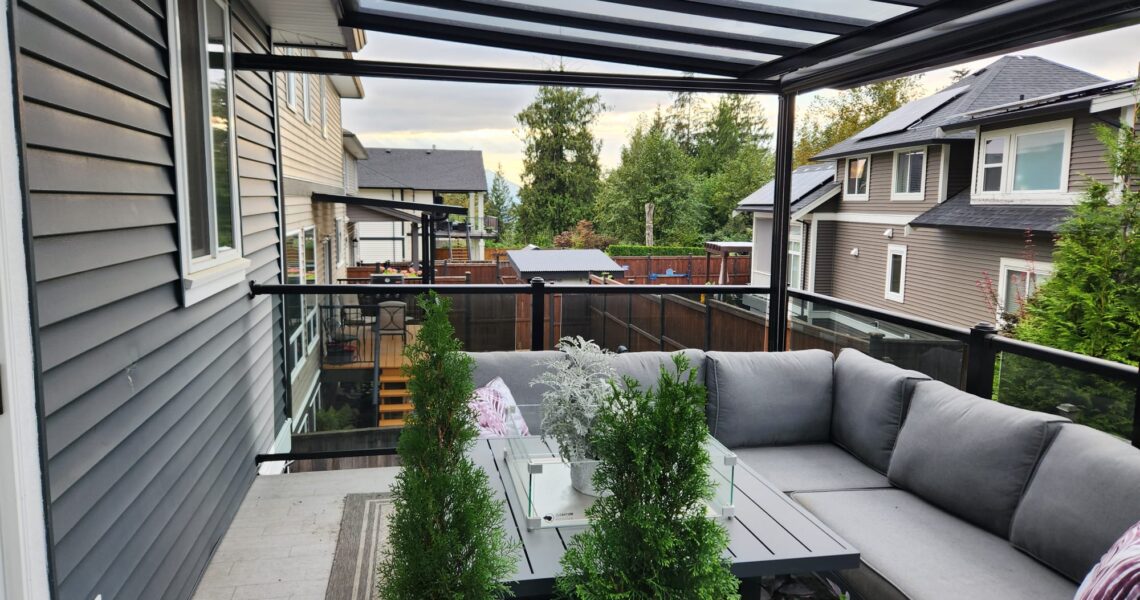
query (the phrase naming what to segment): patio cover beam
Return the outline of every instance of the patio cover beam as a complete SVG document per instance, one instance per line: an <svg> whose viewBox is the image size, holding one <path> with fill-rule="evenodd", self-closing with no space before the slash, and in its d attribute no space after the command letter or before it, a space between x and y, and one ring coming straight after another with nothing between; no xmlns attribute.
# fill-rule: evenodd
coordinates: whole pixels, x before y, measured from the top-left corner
<svg viewBox="0 0 1140 600"><path fill-rule="evenodd" d="M455 20L403 13L396 11L374 11L354 12L341 18L341 25L347 27L454 42L496 47L522 51L649 67L677 70L724 76L738 76L754 66L746 61L723 60L692 52L657 50L633 43L609 42L573 36L554 36L503 27L481 26Z"/></svg>
<svg viewBox="0 0 1140 600"><path fill-rule="evenodd" d="M588 30L650 39L734 49L781 56L806 49L810 44L801 42L720 31L713 31L692 27L610 16L509 0L390 0L400 3L479 15Z"/></svg>
<svg viewBox="0 0 1140 600"><path fill-rule="evenodd" d="M738 21L808 31L841 35L854 32L868 26L874 25L875 21L792 8L779 7L740 0L602 0L607 2L690 15Z"/></svg>
<svg viewBox="0 0 1140 600"><path fill-rule="evenodd" d="M318 193L311 194L311 200L317 202L349 204L378 208L414 211L424 213L465 215L469 214L467 208L441 204L429 204L410 202L406 202L354 196L347 196Z"/></svg>
<svg viewBox="0 0 1140 600"><path fill-rule="evenodd" d="M234 53L234 68L241 70L298 72L367 77L422 80L455 81L524 85L551 85L560 86L690 92L735 93L752 94L777 92L778 88L773 81L746 81L730 78L663 76L516 69L434 65L317 57L303 57L282 55Z"/></svg>

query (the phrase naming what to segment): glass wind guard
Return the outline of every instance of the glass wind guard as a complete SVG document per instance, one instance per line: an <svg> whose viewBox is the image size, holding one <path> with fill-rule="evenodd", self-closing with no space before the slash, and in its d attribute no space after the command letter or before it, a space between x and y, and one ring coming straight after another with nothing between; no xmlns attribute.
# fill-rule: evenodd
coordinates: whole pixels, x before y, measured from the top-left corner
<svg viewBox="0 0 1140 600"><path fill-rule="evenodd" d="M707 436L705 446L711 460L708 469L710 479L714 490L712 498L709 503L712 516L729 517L734 516L735 475L736 455L711 436Z"/></svg>

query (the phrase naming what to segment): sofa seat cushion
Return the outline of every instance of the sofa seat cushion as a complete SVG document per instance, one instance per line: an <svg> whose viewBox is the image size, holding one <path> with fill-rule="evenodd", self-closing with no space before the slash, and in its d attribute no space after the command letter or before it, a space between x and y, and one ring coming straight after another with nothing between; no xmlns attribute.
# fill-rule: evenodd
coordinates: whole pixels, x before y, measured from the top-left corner
<svg viewBox="0 0 1140 600"><path fill-rule="evenodd" d="M836 359L834 367L834 403L831 425L832 441L850 452L880 473L886 473L915 383L929 378L921 373L902 369L852 349L843 349Z"/></svg>
<svg viewBox="0 0 1140 600"><path fill-rule="evenodd" d="M974 396L937 381L918 382L889 466L888 477L892 484L909 491L950 512L1003 538L1008 538L1012 517L1038 460L1064 418L1023 410Z"/></svg>
<svg viewBox="0 0 1140 600"><path fill-rule="evenodd" d="M1014 600L1071 600L1077 588L1075 584L1013 547L1005 540L953 516L903 490L884 489L804 493L795 494L794 498L861 553L861 569L841 573L856 593L865 599L943 600L949 598L966 598Z"/></svg>
<svg viewBox="0 0 1140 600"><path fill-rule="evenodd" d="M655 351L615 354L610 357L610 362L616 371L619 378L630 377L637 381L640 389L656 388L660 378L662 366L667 368L670 373L675 373L673 360L675 354L681 353L688 359L689 367L696 370L697 383L705 382L705 353L699 349L687 349L676 352L661 352Z"/></svg>
<svg viewBox="0 0 1140 600"><path fill-rule="evenodd" d="M890 487L886 477L865 465L844 450L830 443L817 444L739 448L733 449L739 460L761 475L784 492L878 488Z"/></svg>
<svg viewBox="0 0 1140 600"><path fill-rule="evenodd" d="M1080 581L1123 532L1140 520L1140 450L1117 438L1082 425L1067 424L1062 427L1043 457L1016 512L1011 529L1010 539L1013 544L1065 574L1075 581Z"/></svg>
<svg viewBox="0 0 1140 600"><path fill-rule="evenodd" d="M727 447L744 447L828 442L830 438L832 395L832 355L822 349L785 352L707 352L706 357L706 384L708 391L708 412L710 432Z"/></svg>

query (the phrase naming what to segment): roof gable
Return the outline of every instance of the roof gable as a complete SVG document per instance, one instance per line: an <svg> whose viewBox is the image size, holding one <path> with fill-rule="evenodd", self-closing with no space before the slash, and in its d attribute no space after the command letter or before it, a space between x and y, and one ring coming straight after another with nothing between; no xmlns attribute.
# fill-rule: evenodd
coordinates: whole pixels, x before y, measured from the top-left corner
<svg viewBox="0 0 1140 600"><path fill-rule="evenodd" d="M482 192L487 190L482 153L478 150L399 149L393 148L367 148L368 159L357 162L359 188L405 188L446 192Z"/></svg>

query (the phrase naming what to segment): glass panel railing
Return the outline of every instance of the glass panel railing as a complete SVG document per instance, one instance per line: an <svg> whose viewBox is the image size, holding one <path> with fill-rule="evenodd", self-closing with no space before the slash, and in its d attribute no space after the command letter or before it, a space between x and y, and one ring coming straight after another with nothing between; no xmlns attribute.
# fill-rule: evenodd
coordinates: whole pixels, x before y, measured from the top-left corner
<svg viewBox="0 0 1140 600"><path fill-rule="evenodd" d="M1135 378L1131 381L1101 375L1084 370L1055 364L1048 361L1004 351L999 353L995 364L994 399L1005 404L1036 411L1064 416L1074 421L1128 440L1132 437L1137 389Z"/></svg>
<svg viewBox="0 0 1140 600"><path fill-rule="evenodd" d="M966 364L966 344L947 331L947 335L940 335L903 324L904 319L894 319L886 312L871 316L846 310L839 305L822 300L804 300L792 298L788 326L788 345L791 350L820 348L836 354L844 348L852 348L874 357L907 369L919 371L935 379L960 388L965 386Z"/></svg>

